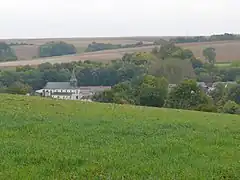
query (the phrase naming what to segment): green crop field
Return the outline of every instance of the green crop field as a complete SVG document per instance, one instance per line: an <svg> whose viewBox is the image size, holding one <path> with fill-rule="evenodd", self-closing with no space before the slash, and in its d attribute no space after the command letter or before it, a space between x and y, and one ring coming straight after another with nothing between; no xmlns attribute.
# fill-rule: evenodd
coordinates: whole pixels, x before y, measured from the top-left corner
<svg viewBox="0 0 240 180"><path fill-rule="evenodd" d="M53 100L34 97L7 95L1 94L0 100L0 179L98 179L217 179L240 179L240 117L236 115L217 114L166 109L136 107L132 106Z"/></svg>

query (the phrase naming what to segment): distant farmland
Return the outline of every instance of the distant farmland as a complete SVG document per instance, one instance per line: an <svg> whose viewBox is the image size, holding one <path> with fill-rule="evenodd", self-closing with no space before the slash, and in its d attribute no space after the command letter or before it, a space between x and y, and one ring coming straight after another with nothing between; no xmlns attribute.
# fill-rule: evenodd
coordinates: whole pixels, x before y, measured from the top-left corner
<svg viewBox="0 0 240 180"><path fill-rule="evenodd" d="M64 63L78 61L82 61L89 60L93 61L110 62L110 61L115 59L120 58L126 53L131 53L141 51L147 52L152 50L153 46L146 46L148 47L134 48L128 48L112 50L99 51L97 52L84 53L73 55L60 56L56 57L42 58L30 60L22 60L18 61L4 62L0 63L0 67L12 67L29 65L32 66L36 66L40 64L48 62L53 64L56 63Z"/></svg>
<svg viewBox="0 0 240 180"><path fill-rule="evenodd" d="M121 38L65 38L59 39L61 38L57 39L28 39L22 40L24 39L18 39L6 40L7 43L11 43L22 42L29 44L35 44L33 45L28 45L12 46L13 50L14 49L19 60L29 60L33 58L38 56L38 47L43 44L47 42L54 41L63 41L74 45L79 53L82 53L87 47L90 44L94 41L100 43L123 44L122 45L130 44L134 44L140 40L129 39ZM144 43L149 43L148 41L144 41Z"/></svg>
<svg viewBox="0 0 240 180"><path fill-rule="evenodd" d="M220 41L218 42L209 42L193 43L179 44L181 47L190 49L191 50L192 50L196 57L201 57L199 58L204 59L202 55L202 52L204 48L208 47L212 47L216 49L217 57L216 56L217 62L230 62L240 60L240 41Z"/></svg>
<svg viewBox="0 0 240 180"><path fill-rule="evenodd" d="M150 41L158 38L156 37L124 37L120 38L77 38L55 39L44 39L14 40L7 40L7 42L22 42L35 45L13 46L14 49L20 61L14 62L8 62L0 63L0 67L13 67L17 66L30 65L34 66L46 62L55 63L59 63L75 61L82 61L87 60L107 62L114 59L121 58L124 53L129 52L145 51L148 52L152 50L153 46L143 47L137 48L121 49L101 51L92 53L83 53L84 49L93 41L105 43L120 44L132 44L142 40L146 43L151 43ZM204 59L202 55L202 50L207 47L215 47L217 54L217 62L230 62L240 60L240 41L218 41L216 42L208 42L192 43L176 44L179 46L192 50L196 57ZM59 41L61 40L73 44L78 50L78 54L69 56L56 57L36 59L32 58L38 56L38 49L39 45L43 44L50 41ZM163 37L158 37L159 38Z"/></svg>

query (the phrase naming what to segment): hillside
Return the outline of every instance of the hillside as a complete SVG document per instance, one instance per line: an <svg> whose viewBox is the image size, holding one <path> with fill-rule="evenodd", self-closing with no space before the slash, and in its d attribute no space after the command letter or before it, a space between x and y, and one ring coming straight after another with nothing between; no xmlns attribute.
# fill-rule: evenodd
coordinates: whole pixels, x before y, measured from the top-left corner
<svg viewBox="0 0 240 180"><path fill-rule="evenodd" d="M22 66L28 64L33 65L37 65L43 62L49 62L56 63L87 60L106 62L117 58L121 58L123 54L128 52L145 51L150 51L154 48L151 46L135 48L118 49L109 51L100 51L93 55L92 53L83 53L86 48L90 44L94 41L101 43L121 44L124 45L129 44L133 44L141 40L145 43L150 43L159 38L169 39L169 37L125 37L117 38L111 37L113 38L71 38L49 39L18 39L6 40L7 43L11 43L22 42L34 45L28 45L12 46L17 56L19 61L13 62L1 63L0 67L9 67ZM193 52L195 56L204 59L202 52L204 48L209 47L214 47L216 50L217 56L216 58L218 63L225 62L229 62L236 61L240 60L240 51L238 50L240 46L240 40L230 40L228 41L216 41L208 42L186 43L178 43L177 45L183 48L189 49ZM43 59L42 58L36 59L32 58L38 56L38 48L40 45L50 41L60 41L60 40L74 45L76 47L78 54L71 56L66 56L58 57Z"/></svg>
<svg viewBox="0 0 240 180"><path fill-rule="evenodd" d="M240 122L239 116L165 109L136 107L132 106L77 102L43 99L36 97L17 96L0 94L1 145L0 179L92 179L96 178L107 179L177 179L238 179L240 175L240 146Z"/></svg>

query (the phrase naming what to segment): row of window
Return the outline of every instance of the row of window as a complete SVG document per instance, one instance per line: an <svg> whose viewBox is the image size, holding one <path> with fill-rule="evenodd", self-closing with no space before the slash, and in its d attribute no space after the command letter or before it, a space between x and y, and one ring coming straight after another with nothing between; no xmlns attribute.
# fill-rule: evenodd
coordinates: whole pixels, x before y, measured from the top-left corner
<svg viewBox="0 0 240 180"><path fill-rule="evenodd" d="M62 99L74 99L70 96L53 96L53 98ZM79 96L76 96L76 99L79 99Z"/></svg>
<svg viewBox="0 0 240 180"><path fill-rule="evenodd" d="M57 89L55 90L46 90L42 91L45 92L50 93L48 92L53 93L57 92L60 93L75 93L79 94L80 92L80 90L69 90L63 89L59 90L61 89Z"/></svg>

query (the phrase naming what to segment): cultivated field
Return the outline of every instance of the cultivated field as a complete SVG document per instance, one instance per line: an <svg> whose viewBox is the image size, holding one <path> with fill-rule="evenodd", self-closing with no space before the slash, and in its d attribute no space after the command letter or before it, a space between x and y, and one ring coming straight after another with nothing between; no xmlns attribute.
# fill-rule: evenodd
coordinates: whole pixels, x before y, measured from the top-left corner
<svg viewBox="0 0 240 180"><path fill-rule="evenodd" d="M94 41L99 43L103 43L122 44L133 44L139 41L132 39L128 39L123 37L121 38L72 38L52 39L18 39L6 40L7 43L11 43L22 42L29 44L34 44L33 46L29 45L25 46L13 46L13 48L16 52L17 57L18 55L19 60L28 60L32 59L32 57L36 56L37 58L38 54L38 47L43 44L52 41L63 41L74 45L78 51L78 53L82 53L87 47L90 44ZM145 43L150 43L147 41L142 41Z"/></svg>
<svg viewBox="0 0 240 180"><path fill-rule="evenodd" d="M199 58L204 59L203 55L202 57L202 52L204 48L208 47L212 47L216 49L217 58L216 56L216 58L218 63L225 62L229 62L236 61L240 60L240 41L220 41L218 42L211 42L203 43L205 42L199 43L194 43L178 44L182 47L192 50L196 57L201 57Z"/></svg>
<svg viewBox="0 0 240 180"><path fill-rule="evenodd" d="M63 63L77 61L81 61L90 60L95 61L108 62L115 59L120 58L126 53L130 53L142 51L146 52L151 51L155 47L151 46L145 46L147 47L135 48L127 48L112 50L108 50L95 52L76 54L78 55L72 55L60 56L56 57L42 58L31 60L25 60L6 62L2 62L0 63L0 67L12 67L28 65L35 66L44 63L49 62L53 64L56 63Z"/></svg>
<svg viewBox="0 0 240 180"><path fill-rule="evenodd" d="M33 65L38 65L39 63L46 62L56 63L76 61L83 60L90 60L107 62L113 59L119 58L126 52L131 52L133 48L129 49L123 49L107 51L98 52L95 54L90 53L86 54L86 53L82 54L88 45L94 41L99 42L117 44L132 44L142 40L145 43L151 43L155 39L164 38L162 37L123 37L119 38L78 38L56 39L42 39L14 40L7 40L7 42L24 42L30 44L35 44L32 46L29 45L25 46L13 46L20 61L18 62L12 62L0 63L0 67L10 67L24 65L28 64ZM184 48L189 48L194 52L195 56L204 59L202 55L202 50L207 47L215 47L217 54L217 62L221 63L222 62L229 62L236 61L240 60L240 41L220 41L216 42L209 42L195 43L177 44ZM33 61L31 61L33 57L38 55L38 49L39 45L43 44L50 41L59 41L61 40L75 45L78 51L78 55L70 56L57 57L41 59L36 59ZM139 51L151 51L152 47L143 47L145 48L134 49L134 52ZM166 39L170 37L166 37Z"/></svg>
<svg viewBox="0 0 240 180"><path fill-rule="evenodd" d="M0 99L0 148L0 179L130 179L239 179L240 175L240 126L239 115L229 115L166 109L137 107L125 105L118 105L41 99L37 97L16 96L1 94Z"/></svg>
<svg viewBox="0 0 240 180"><path fill-rule="evenodd" d="M21 45L19 46L12 46L12 48L15 52L19 60L33 59L31 58L36 57L38 56L38 47L40 46L36 45Z"/></svg>

